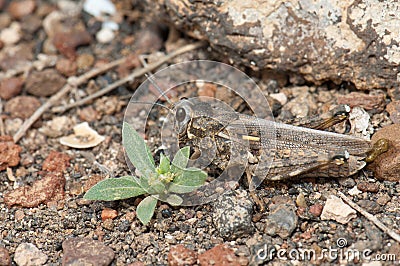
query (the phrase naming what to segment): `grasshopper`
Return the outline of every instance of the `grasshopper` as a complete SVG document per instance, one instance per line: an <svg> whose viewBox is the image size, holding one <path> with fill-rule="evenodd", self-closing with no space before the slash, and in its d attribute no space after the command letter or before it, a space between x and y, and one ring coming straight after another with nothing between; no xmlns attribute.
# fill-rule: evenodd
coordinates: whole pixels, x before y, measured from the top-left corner
<svg viewBox="0 0 400 266"><path fill-rule="evenodd" d="M181 99L172 109L173 123L181 145L189 145L195 149L192 157L213 158L212 162L222 170L239 165L245 168L250 190L254 191L264 180L276 181L281 180L292 180L299 177L344 177L351 176L388 149L388 141L384 138L373 144L368 140L353 136L324 131L323 130L349 118L350 107L346 105L340 105L328 113L310 118L293 120L291 125L258 118L227 110L206 102L190 99ZM215 157L211 156L214 151Z"/></svg>
<svg viewBox="0 0 400 266"><path fill-rule="evenodd" d="M291 120L286 124L239 113L222 105L217 101L208 101L198 98L182 99L176 104L172 103L152 78L148 76L149 80L166 100L172 105L167 119L169 128L167 132L173 133L168 137L178 137L179 145L166 143L173 150L180 146L189 146L193 148L191 164L199 169L211 163L223 171L220 176L203 189L197 191L197 195L185 195L188 205L200 198L219 195L225 188L232 188L231 181L237 181L245 172L251 195L256 203L263 209L253 191L265 180L273 181L294 180L303 177L345 177L353 175L382 153L388 151L388 140L382 139L373 144L368 140L353 136L324 131L326 129L349 118L350 107L346 105L340 105L326 114L309 118Z"/></svg>

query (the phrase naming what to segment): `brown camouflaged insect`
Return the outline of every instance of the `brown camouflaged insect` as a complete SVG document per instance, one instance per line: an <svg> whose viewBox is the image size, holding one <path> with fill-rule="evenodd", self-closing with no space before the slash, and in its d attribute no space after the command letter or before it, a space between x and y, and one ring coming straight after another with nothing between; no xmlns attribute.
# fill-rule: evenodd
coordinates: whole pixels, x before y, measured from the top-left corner
<svg viewBox="0 0 400 266"><path fill-rule="evenodd" d="M250 190L254 190L263 180L286 180L301 177L346 177L354 174L365 166L368 162L372 162L377 156L388 150L388 141L384 139L378 140L374 145L368 140L353 136L324 131L323 130L347 119L351 108L346 105L341 105L326 114L309 118L293 120L292 125L261 119L251 116L224 110L211 104L193 99L184 99L175 105L173 111L175 128L179 135L179 140L182 145L189 145L195 149L194 157L201 153L203 158L213 158L212 162L223 170L238 164L245 164Z"/></svg>

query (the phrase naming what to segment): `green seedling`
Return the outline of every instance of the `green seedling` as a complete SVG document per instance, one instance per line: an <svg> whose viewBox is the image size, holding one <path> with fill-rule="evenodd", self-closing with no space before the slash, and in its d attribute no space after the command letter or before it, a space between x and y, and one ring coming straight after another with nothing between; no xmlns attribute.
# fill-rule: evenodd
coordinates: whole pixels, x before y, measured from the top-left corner
<svg viewBox="0 0 400 266"><path fill-rule="evenodd" d="M200 169L191 167L187 168L190 152L190 147L185 147L179 150L171 162L168 157L163 154L160 155L160 162L157 168L149 148L139 134L128 123L124 122L122 131L123 139L123 144L129 159L139 173L139 177L133 176L125 176L117 178L109 178L98 183L87 191L84 197L85 199L111 201L124 199L134 197L145 194L149 195L139 203L136 210L138 219L145 225L148 224L152 217L158 200L163 200L174 206L180 206L183 202L182 194L192 192L204 184L207 177L206 173Z"/></svg>

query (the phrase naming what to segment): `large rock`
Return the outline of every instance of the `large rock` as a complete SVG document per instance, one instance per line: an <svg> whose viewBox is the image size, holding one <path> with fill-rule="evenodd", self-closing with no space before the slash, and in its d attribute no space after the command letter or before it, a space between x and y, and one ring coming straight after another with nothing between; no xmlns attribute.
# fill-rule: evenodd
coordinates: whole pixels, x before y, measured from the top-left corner
<svg viewBox="0 0 400 266"><path fill-rule="evenodd" d="M398 86L400 82L399 66L400 60L400 3L394 0L382 1L378 0L342 1L315 1L301 0L285 1L263 0L198 1L164 0L146 0L155 14L161 11L167 13L166 18L195 38L208 40L213 48L227 55L234 62L243 64L258 70L269 68L302 75L306 80L319 84L328 80L340 83L344 81L353 82L358 89L389 88Z"/></svg>

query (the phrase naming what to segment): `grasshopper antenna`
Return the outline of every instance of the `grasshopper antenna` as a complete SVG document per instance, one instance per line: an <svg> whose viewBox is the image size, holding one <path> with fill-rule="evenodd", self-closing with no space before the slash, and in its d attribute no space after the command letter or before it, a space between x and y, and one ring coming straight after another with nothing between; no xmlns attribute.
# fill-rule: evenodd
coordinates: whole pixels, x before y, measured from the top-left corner
<svg viewBox="0 0 400 266"><path fill-rule="evenodd" d="M138 101L132 101L132 103L145 104L154 105L162 107L166 109L171 112L173 110L164 105L156 102L152 102Z"/></svg>
<svg viewBox="0 0 400 266"><path fill-rule="evenodd" d="M158 91L159 92L161 97L164 97L169 104L173 106L175 106L174 105L166 94L155 81L154 79L149 73L151 74L151 72L149 72L144 74L146 77L151 83ZM140 54L139 59L144 67L145 67L148 65L146 61L146 55L141 55Z"/></svg>
<svg viewBox="0 0 400 266"><path fill-rule="evenodd" d="M173 106L174 106L174 105L166 94L158 85L155 81L152 76L151 76L146 73L145 75L146 77L158 91L159 93L160 91L160 96L164 97L169 104Z"/></svg>

